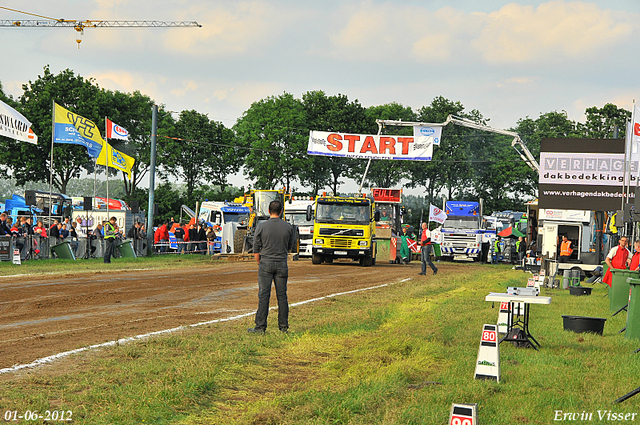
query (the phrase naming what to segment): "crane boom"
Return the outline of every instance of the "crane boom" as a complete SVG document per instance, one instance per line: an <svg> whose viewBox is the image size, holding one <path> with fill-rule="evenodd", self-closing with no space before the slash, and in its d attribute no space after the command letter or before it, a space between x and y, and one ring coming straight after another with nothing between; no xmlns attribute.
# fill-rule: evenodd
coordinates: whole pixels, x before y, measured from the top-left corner
<svg viewBox="0 0 640 425"><path fill-rule="evenodd" d="M539 174L540 172L540 167L538 163L526 146L517 133L505 130L497 129L491 127L465 118L457 117L453 115L449 115L443 126L451 122L451 123L467 127L495 133L513 137L511 144L512 146L518 153L522 159L531 169Z"/></svg>
<svg viewBox="0 0 640 425"><path fill-rule="evenodd" d="M74 20L0 20L0 27L34 27L41 28L70 27L79 30L86 28L130 27L203 27L198 22L194 21L120 21L88 20L80 21Z"/></svg>
<svg viewBox="0 0 640 425"><path fill-rule="evenodd" d="M449 115L444 123L433 123L411 122L391 120L376 120L379 128L379 135L383 125L402 126L438 126L443 127L450 123L484 131L491 132L508 136L513 137L512 146L520 156L523 161L535 172L540 173L540 166L535 158L528 149L517 133L511 131L496 129L481 123L452 115Z"/></svg>

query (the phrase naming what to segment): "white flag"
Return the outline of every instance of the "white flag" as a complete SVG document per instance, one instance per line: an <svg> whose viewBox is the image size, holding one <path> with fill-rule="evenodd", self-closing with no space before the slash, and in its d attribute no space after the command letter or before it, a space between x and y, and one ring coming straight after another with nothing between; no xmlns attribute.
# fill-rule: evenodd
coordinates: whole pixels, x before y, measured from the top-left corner
<svg viewBox="0 0 640 425"><path fill-rule="evenodd" d="M17 140L37 144L38 137L31 129L31 122L27 120L24 116L14 109L9 106L0 100L0 136L5 136Z"/></svg>
<svg viewBox="0 0 640 425"><path fill-rule="evenodd" d="M442 210L438 208L431 204L430 205L429 221L437 222L438 223L443 224L444 222L447 218L447 214Z"/></svg>

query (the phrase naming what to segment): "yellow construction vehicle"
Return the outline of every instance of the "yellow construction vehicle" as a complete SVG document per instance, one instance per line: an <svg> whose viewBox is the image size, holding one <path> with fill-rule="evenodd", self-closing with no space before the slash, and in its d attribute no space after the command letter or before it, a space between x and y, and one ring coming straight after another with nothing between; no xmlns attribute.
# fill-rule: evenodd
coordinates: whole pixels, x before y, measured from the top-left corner
<svg viewBox="0 0 640 425"><path fill-rule="evenodd" d="M281 202L284 207L280 218L285 219L285 198L288 196L283 188L279 190L252 190L241 197L236 198L234 201L250 209L249 221L247 225L239 226L234 235L234 247L242 247L242 250L236 248L236 252L241 252L244 254L253 252L253 240L257 226L262 221L270 219L269 208L269 204L276 200ZM294 225L294 233L296 237L296 242L294 245L294 253L298 253L298 236L297 227Z"/></svg>

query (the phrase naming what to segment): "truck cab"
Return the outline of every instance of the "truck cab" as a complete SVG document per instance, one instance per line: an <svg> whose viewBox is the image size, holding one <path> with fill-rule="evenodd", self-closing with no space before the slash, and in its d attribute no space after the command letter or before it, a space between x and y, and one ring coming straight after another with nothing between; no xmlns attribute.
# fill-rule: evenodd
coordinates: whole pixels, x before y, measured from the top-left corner
<svg viewBox="0 0 640 425"><path fill-rule="evenodd" d="M487 232L483 227L482 202L464 201L446 201L445 210L447 217L443 225L432 232L432 240L440 245L441 257L452 260L463 260L486 261L489 252L491 232Z"/></svg>
<svg viewBox="0 0 640 425"><path fill-rule="evenodd" d="M376 230L375 223L379 215L375 211L375 202L365 197L351 197L323 196L317 198L313 207L309 206L307 212L307 220L314 220L312 259L312 264L332 263L334 259L341 258L359 261L360 265L367 267L375 264L376 258L376 244L374 240Z"/></svg>

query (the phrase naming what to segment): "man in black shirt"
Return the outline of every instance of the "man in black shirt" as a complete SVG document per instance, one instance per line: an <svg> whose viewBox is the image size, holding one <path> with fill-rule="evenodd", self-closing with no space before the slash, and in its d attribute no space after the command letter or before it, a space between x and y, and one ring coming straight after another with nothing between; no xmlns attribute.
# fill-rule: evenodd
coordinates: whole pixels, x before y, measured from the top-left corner
<svg viewBox="0 0 640 425"><path fill-rule="evenodd" d="M176 239L177 245L177 253L182 254L185 250L185 246L184 237L185 233L183 228L180 225L175 228L174 233Z"/></svg>
<svg viewBox="0 0 640 425"><path fill-rule="evenodd" d="M269 205L270 219L259 223L255 231L253 248L254 256L259 265L258 276L259 291L258 296L259 302L255 320L256 327L249 329L249 333L264 333L267 327L267 320L272 281L274 282L278 304L278 323L280 331L287 333L289 327L288 318L289 309L287 295L288 265L287 266L288 253L293 248L294 240L294 234L293 227L288 223L280 218L284 207L280 201L272 201Z"/></svg>

